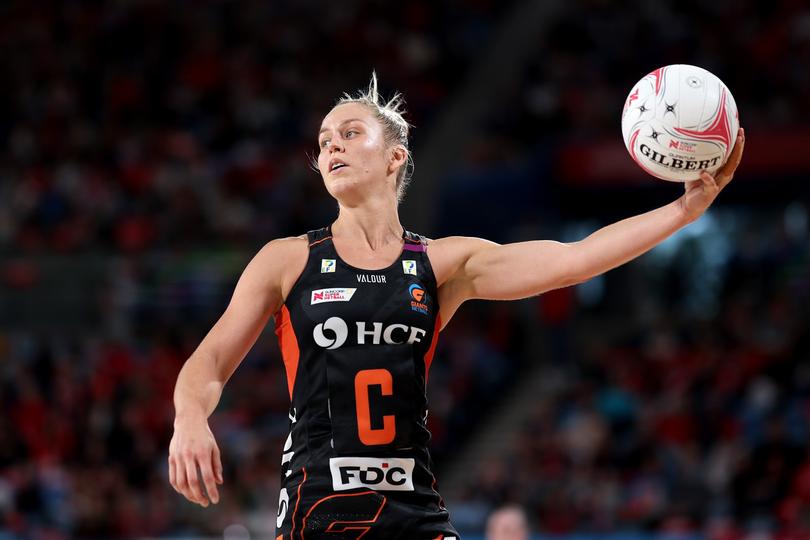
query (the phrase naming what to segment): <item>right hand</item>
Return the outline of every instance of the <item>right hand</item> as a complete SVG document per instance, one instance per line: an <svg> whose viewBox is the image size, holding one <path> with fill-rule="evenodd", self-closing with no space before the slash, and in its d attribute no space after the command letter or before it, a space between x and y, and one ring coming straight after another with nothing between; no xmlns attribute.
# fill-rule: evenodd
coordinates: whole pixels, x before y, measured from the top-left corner
<svg viewBox="0 0 810 540"><path fill-rule="evenodd" d="M688 221L692 222L701 216L712 203L720 192L732 179L736 170L740 163L745 145L745 133L743 128L739 128L735 145L725 164L713 176L705 171L701 171L699 179L685 182L685 193L679 200L681 208Z"/></svg>
<svg viewBox="0 0 810 540"><path fill-rule="evenodd" d="M170 443L168 460L170 482L173 488L190 501L206 507L211 503L216 504L219 500L217 485L223 483L220 452L206 419L176 419L174 434ZM208 495L203 492L203 484Z"/></svg>

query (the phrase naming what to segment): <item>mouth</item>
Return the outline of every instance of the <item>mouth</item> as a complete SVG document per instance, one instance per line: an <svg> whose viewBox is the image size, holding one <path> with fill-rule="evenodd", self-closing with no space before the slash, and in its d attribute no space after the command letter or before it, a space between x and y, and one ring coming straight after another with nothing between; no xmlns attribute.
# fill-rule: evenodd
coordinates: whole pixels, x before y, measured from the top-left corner
<svg viewBox="0 0 810 540"><path fill-rule="evenodd" d="M329 164L329 171L330 173L334 173L348 166L345 163L338 159L333 159Z"/></svg>

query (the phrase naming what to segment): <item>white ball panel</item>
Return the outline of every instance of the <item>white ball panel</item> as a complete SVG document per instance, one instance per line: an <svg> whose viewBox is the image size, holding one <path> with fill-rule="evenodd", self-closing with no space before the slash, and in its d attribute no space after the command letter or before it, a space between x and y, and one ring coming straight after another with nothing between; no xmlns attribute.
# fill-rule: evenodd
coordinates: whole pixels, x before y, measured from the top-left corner
<svg viewBox="0 0 810 540"><path fill-rule="evenodd" d="M736 105L729 91L717 77L702 68L686 65L672 65L658 69L642 78L628 94L622 116L622 128L625 144L631 156L645 170L656 177L673 181L685 181L697 179L702 169L714 173L725 161L735 141L738 124Z"/></svg>

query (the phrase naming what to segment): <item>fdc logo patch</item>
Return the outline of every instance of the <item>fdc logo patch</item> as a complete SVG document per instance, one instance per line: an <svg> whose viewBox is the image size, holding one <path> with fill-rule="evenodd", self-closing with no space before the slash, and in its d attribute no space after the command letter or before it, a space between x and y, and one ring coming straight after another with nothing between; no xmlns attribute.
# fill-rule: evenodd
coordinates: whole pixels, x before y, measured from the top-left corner
<svg viewBox="0 0 810 540"><path fill-rule="evenodd" d="M413 480L414 458L378 458L341 457L329 459L334 491L343 491L358 488L369 488L381 491L414 491Z"/></svg>

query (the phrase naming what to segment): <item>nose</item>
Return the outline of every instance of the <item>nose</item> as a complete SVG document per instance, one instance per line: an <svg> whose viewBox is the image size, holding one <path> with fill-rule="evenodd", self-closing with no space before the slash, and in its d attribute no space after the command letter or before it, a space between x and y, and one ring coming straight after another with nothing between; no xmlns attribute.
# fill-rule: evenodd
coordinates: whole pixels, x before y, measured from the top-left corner
<svg viewBox="0 0 810 540"><path fill-rule="evenodd" d="M344 149L342 142L338 136L332 138L329 142L328 148L330 153L333 153L339 150L341 153Z"/></svg>

